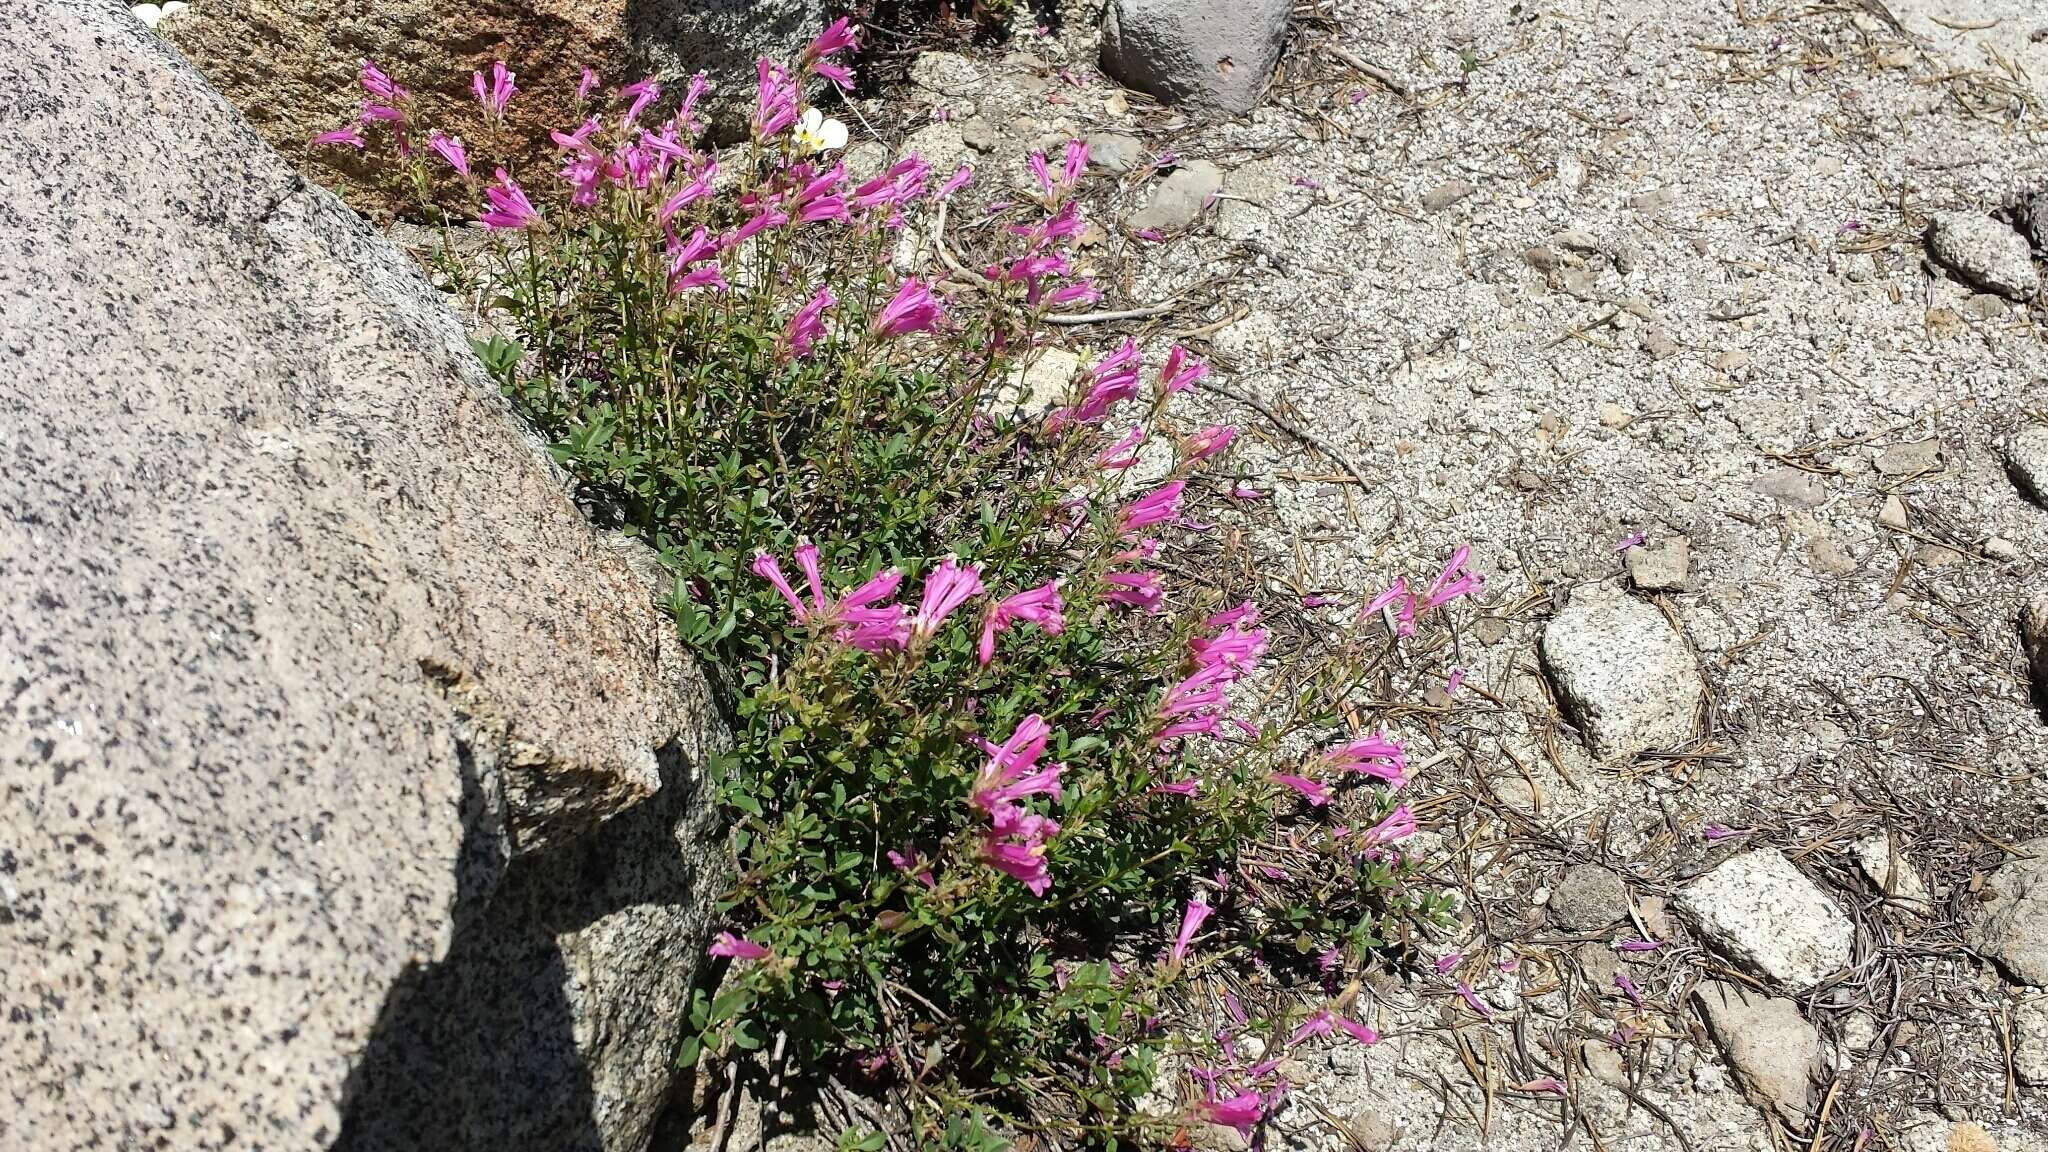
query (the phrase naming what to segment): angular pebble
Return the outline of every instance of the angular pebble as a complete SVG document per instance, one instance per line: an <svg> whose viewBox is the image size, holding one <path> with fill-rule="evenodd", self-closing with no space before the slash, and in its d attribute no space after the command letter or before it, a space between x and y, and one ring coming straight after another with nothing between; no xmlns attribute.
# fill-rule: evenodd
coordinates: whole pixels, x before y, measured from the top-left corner
<svg viewBox="0 0 2048 1152"><path fill-rule="evenodd" d="M1628 756L1650 749L1675 747L1693 735L1695 714L1704 696L1704 686L1691 651L1659 610L1609 583L1577 587L1568 606L1546 627L1541 644L1542 659L1571 717L1584 733L1592 752L1602 760Z"/></svg>
<svg viewBox="0 0 2048 1152"><path fill-rule="evenodd" d="M1821 1061L1818 1031L1802 1017L1792 1000L1765 996L1729 982L1704 982L1693 992L1706 1024L1742 1086L1759 1106L1775 1110L1793 1129L1804 1128L1808 1116L1812 1078Z"/></svg>
<svg viewBox="0 0 2048 1152"><path fill-rule="evenodd" d="M2008 225L1976 212L1957 212L1938 215L1930 227L1926 243L1931 256L1970 284L2015 300L2030 300L2040 289L2040 280L2025 238Z"/></svg>
<svg viewBox="0 0 2048 1152"><path fill-rule="evenodd" d="M1581 864L1566 870L1555 886L1548 906L1551 919L1563 928L1576 931L1589 931L1605 927L1627 916L1629 907L1627 886L1620 876L1605 867L1593 864Z"/></svg>
<svg viewBox="0 0 2048 1152"><path fill-rule="evenodd" d="M1204 160L1190 160L1178 167L1155 186L1146 205L1130 217L1127 223L1134 230L1152 230L1168 233L1186 228L1194 224L1209 204L1210 199L1222 191L1224 175L1220 168Z"/></svg>
<svg viewBox="0 0 2048 1152"><path fill-rule="evenodd" d="M1850 850L1859 867L1872 882L1892 900L1931 909L1933 902L1931 894L1913 865L1900 853L1894 851L1886 833L1877 832L1863 838L1851 846Z"/></svg>
<svg viewBox="0 0 2048 1152"><path fill-rule="evenodd" d="M2027 841L2018 846L2024 856L2014 858L1993 871L1984 887L1989 899L1983 904L1978 918L1968 927L1967 938L1973 948L1996 961L2015 979L2036 987L2048 987L2048 836Z"/></svg>
<svg viewBox="0 0 2048 1152"><path fill-rule="evenodd" d="M2014 1016L2015 1048L2014 1056L2015 1072L2022 1082L2035 1086L2048 1085L2048 999L2035 999L2020 1005Z"/></svg>
<svg viewBox="0 0 2048 1152"><path fill-rule="evenodd" d="M1088 149L1088 165L1093 169L1114 176L1122 176L1136 170L1144 161L1144 145L1138 138L1124 133L1090 133L1085 139Z"/></svg>
<svg viewBox="0 0 2048 1152"><path fill-rule="evenodd" d="M1688 537L1674 536L1628 550L1626 554L1626 565L1631 583L1637 588L1648 591L1682 591L1689 585L1690 547Z"/></svg>
<svg viewBox="0 0 2048 1152"><path fill-rule="evenodd" d="M2008 439L2005 450L2005 464L2009 476L2025 497L2039 505L2048 507L2048 426L2028 425Z"/></svg>
<svg viewBox="0 0 2048 1152"><path fill-rule="evenodd" d="M1757 849L1732 857L1698 878L1678 895L1681 908L1710 942L1742 966L1790 991L1810 987L1850 963L1854 928L1836 903L1776 849Z"/></svg>
<svg viewBox="0 0 2048 1152"><path fill-rule="evenodd" d="M1433 213L1443 211L1477 192L1478 188L1470 182L1458 179L1454 179L1441 183L1422 195L1420 202L1422 207L1427 211Z"/></svg>

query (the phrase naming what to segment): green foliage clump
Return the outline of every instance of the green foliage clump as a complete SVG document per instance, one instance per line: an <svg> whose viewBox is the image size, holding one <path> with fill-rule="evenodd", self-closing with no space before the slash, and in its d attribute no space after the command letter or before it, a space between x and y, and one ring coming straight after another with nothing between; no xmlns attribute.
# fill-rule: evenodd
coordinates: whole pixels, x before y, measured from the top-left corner
<svg viewBox="0 0 2048 1152"><path fill-rule="evenodd" d="M1017 381L1047 344L1047 315L1095 298L1065 251L1079 230L1080 146L1057 165L1038 160L1039 195L981 215L990 266L940 287L895 266L943 234L944 206L972 174L933 173L913 159L861 181L833 162L834 129L801 95L842 49L829 31L794 70L763 63L752 147L720 159L698 149L688 104L656 123L644 86L592 103L589 122L564 134L563 197L541 207L502 169L489 182L459 141L407 150L420 186L459 180L487 202L479 218L497 236L487 261L448 264L480 287L495 334L477 345L487 366L576 480L592 514L646 541L673 576L669 605L680 634L714 677L736 744L715 768L735 869L715 954L734 961L722 988L696 992L690 1048L756 1049L778 1037L811 1069L903 1091L919 1146L982 1148L1035 1131L1062 1142L1162 1144L1196 1118L1250 1127L1284 1088L1272 1065L1246 1066L1187 1015L1219 964L1250 959L1314 984L1384 945L1399 923L1443 909L1406 888L1398 842L1414 825L1397 792L1408 772L1398 742L1344 730L1344 700L1387 650L1378 611L1433 609L1470 585L1456 563L1420 598L1398 588L1359 616L1369 626L1275 658L1257 608L1225 594L1228 548L1201 518L1234 516L1251 493L1223 469L1234 429L1188 425L1180 396L1204 369L1180 348L1150 373L1132 341L1071 381L1055 412L1021 411ZM1336 1002L1304 1020L1294 1041L1371 1031ZM415 131L399 88L396 132Z"/></svg>

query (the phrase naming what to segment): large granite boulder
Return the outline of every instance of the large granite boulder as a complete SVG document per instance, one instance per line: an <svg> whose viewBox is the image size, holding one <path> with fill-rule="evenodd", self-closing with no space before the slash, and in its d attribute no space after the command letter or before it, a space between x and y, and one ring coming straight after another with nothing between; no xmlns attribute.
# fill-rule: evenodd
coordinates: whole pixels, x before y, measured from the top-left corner
<svg viewBox="0 0 2048 1152"><path fill-rule="evenodd" d="M1169 103L1187 103L1232 114L1248 113L1264 97L1285 45L1288 23L1294 5L1288 0L1109 0L1104 17L1101 56L1102 70L1123 84Z"/></svg>
<svg viewBox="0 0 2048 1152"><path fill-rule="evenodd" d="M609 90L652 73L672 96L680 96L691 74L703 70L714 86L703 107L720 139L736 136L753 108L756 58L792 59L825 24L822 0L376 0L204 0L161 22L158 29L246 114L267 140L360 206L405 208L413 192L392 177L389 159L333 147L308 148L313 135L348 125L357 116L363 94L356 83L360 61L371 58L415 94L423 121L468 141L480 154L533 174L529 187L545 187L538 174L556 168L549 130L573 128L593 111L574 100L583 67L596 69ZM519 94L511 101L503 130L489 129L470 88L472 74L501 60L515 73Z"/></svg>
<svg viewBox="0 0 2048 1152"><path fill-rule="evenodd" d="M649 589L582 519L556 473L481 372L459 325L412 264L328 193L306 184L194 70L118 6L81 0L0 9L0 804L0 1148L640 1149L665 1097L719 869L701 768L722 732Z"/></svg>

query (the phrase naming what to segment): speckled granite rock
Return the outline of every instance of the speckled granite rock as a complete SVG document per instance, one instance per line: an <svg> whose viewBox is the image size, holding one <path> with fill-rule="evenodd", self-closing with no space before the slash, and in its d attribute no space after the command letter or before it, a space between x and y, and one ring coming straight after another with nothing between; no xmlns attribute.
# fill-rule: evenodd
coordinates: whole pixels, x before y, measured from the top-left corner
<svg viewBox="0 0 2048 1152"><path fill-rule="evenodd" d="M1170 103L1190 103L1234 114L1250 111L1263 98L1284 45L1292 5L1285 0L1109 0L1104 19L1101 56L1102 70L1120 82Z"/></svg>
<svg viewBox="0 0 2048 1152"><path fill-rule="evenodd" d="M821 0L383 0L370 4L317 0L205 0L159 28L247 115L267 139L330 187L346 187L359 205L406 206L412 197L409 188L386 179L371 160L345 149L307 147L314 134L344 126L356 116L362 94L355 82L360 59L371 58L415 94L427 122L474 143L488 138L481 110L469 91L471 74L503 58L516 75L519 89L507 112L507 140L529 187L547 186L557 165L549 130L572 128L590 113L573 99L583 66L593 66L611 88L653 73L676 97L700 69L714 84L701 106L722 138L739 137L753 105L757 56L792 59L825 24Z"/></svg>
<svg viewBox="0 0 2048 1152"><path fill-rule="evenodd" d="M0 1148L639 1148L667 1090L682 986L701 955L711 855L696 770L717 734L702 688L641 581L594 535L467 351L460 326L405 258L327 193L309 187L169 48L116 5L56 0L0 14L0 685L0 1068Z"/></svg>
<svg viewBox="0 0 2048 1152"><path fill-rule="evenodd" d="M2036 987L2048 987L2048 836L2019 843L2019 854L1990 872L1982 905L1967 929L1966 937L1973 948L1993 959L2015 979Z"/></svg>

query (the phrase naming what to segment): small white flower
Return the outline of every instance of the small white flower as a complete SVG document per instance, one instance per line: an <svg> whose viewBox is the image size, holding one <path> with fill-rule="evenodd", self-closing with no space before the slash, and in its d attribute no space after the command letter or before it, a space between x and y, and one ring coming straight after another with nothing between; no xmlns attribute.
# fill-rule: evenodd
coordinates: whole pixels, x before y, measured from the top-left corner
<svg viewBox="0 0 2048 1152"><path fill-rule="evenodd" d="M149 28L155 28L165 13L156 3L141 3L134 5L131 9L131 14Z"/></svg>
<svg viewBox="0 0 2048 1152"><path fill-rule="evenodd" d="M809 152L822 152L844 148L849 138L848 128L837 119L825 117L819 109L814 107L806 110L793 134L799 146Z"/></svg>

